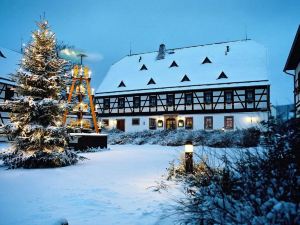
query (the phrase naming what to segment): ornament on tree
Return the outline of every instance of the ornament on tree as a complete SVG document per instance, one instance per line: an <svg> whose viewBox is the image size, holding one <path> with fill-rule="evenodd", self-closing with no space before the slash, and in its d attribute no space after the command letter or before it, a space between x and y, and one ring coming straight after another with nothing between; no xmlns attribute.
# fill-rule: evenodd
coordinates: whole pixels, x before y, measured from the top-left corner
<svg viewBox="0 0 300 225"><path fill-rule="evenodd" d="M28 168L56 167L65 166L76 163L79 160L76 154L66 149L67 145L68 135L66 129L63 125L63 114L67 105L62 99L61 94L65 86L64 74L67 63L65 60L59 58L56 49L55 35L49 31L48 23L45 19L37 23L39 29L32 34L32 41L25 49L20 69L12 76L17 85L16 90L18 97L11 101L6 102L6 107L11 110L10 118L12 122L6 128L10 135L14 138L14 142L12 152L4 157L4 163L11 168L21 167Z"/></svg>

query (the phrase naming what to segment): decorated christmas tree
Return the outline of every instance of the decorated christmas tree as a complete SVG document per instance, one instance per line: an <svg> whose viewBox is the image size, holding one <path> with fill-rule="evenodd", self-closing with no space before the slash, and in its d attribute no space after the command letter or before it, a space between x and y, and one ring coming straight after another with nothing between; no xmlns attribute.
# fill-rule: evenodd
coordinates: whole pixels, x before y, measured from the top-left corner
<svg viewBox="0 0 300 225"><path fill-rule="evenodd" d="M65 60L59 58L56 49L55 35L49 29L48 23L45 19L37 23L38 30L32 33L32 42L25 47L22 61L19 70L13 77L17 85L16 90L17 96L14 100L6 102L6 107L11 110L11 123L7 127L8 132L14 139L13 147L10 153L4 157L4 163L11 168L15 168L19 167L30 168L56 167L65 166L76 163L78 159L75 153L67 150L67 141L68 135L65 128L62 123L63 116L66 106L61 93L65 86L64 74L67 63Z"/></svg>

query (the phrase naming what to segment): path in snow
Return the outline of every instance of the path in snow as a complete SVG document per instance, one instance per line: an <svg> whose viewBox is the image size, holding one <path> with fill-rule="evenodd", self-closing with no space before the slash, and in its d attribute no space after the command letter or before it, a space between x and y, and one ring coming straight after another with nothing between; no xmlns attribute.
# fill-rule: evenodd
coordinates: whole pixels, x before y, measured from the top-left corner
<svg viewBox="0 0 300 225"><path fill-rule="evenodd" d="M112 224L131 225L139 224L143 225L154 224L173 224L171 218L160 220L165 207L171 202L171 194L166 192L160 193L154 192L147 187L155 185L165 173L170 161L178 158L183 147L168 147L153 145L144 145L140 146L128 145L118 146L110 146L111 150L102 152L84 154L89 160L81 162L74 166L52 169L37 169L27 170L23 169L7 170L3 167L0 168L0 225L50 225L55 224L61 218L66 218L70 225L98 225L103 224L108 225Z"/></svg>

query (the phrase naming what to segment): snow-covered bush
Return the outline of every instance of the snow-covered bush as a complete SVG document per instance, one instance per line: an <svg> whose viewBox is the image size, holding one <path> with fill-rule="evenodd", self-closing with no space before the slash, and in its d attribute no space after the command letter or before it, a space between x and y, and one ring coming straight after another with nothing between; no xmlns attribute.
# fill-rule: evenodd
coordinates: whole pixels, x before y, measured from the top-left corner
<svg viewBox="0 0 300 225"><path fill-rule="evenodd" d="M221 167L211 163L204 157L195 163L195 170L193 175L185 175L184 168L182 163L178 166L171 164L169 171L169 179L175 179L183 184L185 197L178 200L176 211L180 219L178 223L189 224L252 224L256 225L261 224L300 224L300 155L299 151L300 141L300 120L298 119L279 126L274 125L270 126L267 134L267 138L270 145L264 149L257 151L250 149L245 149L241 150L239 158L234 160L227 155L221 158Z"/></svg>
<svg viewBox="0 0 300 225"><path fill-rule="evenodd" d="M256 147L259 143L260 130L253 128L248 128L250 129L231 131L217 131L219 130L209 132L201 130L196 130L194 131L181 129L175 130L165 130L159 131L147 130L140 132L136 132L126 133L115 130L107 131L109 133L109 137L108 142L113 145L116 144L135 144L139 145L144 144L157 144L165 146L181 146L185 144L187 140L193 140L194 146L203 145L213 147Z"/></svg>

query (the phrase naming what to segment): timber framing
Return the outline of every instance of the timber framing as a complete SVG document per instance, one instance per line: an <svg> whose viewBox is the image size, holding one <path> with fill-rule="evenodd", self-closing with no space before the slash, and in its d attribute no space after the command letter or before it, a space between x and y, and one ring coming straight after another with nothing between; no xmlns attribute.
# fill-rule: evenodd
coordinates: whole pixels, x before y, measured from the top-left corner
<svg viewBox="0 0 300 225"><path fill-rule="evenodd" d="M95 102L98 107L98 116L102 117L119 116L123 116L162 115L171 113L174 114L201 114L224 113L247 112L266 112L270 110L270 85L254 85L252 86L244 86L204 89L182 90L178 89L173 91L165 91L124 94L100 96L96 96ZM155 106L150 106L149 102L150 96L156 96L157 101ZM119 108L117 103L119 98L123 98L126 99L124 107ZM205 100L205 93L209 92L212 94L212 101L208 103ZM253 100L249 101L245 95L250 91L254 93ZM140 101L140 107L134 107L134 98L139 97ZM226 101L225 96L228 92L232 93L232 101ZM186 94L192 94L192 99L191 104L186 102ZM168 96L174 95L174 100L173 104L168 104ZM109 99L109 108L104 107L104 99Z"/></svg>

